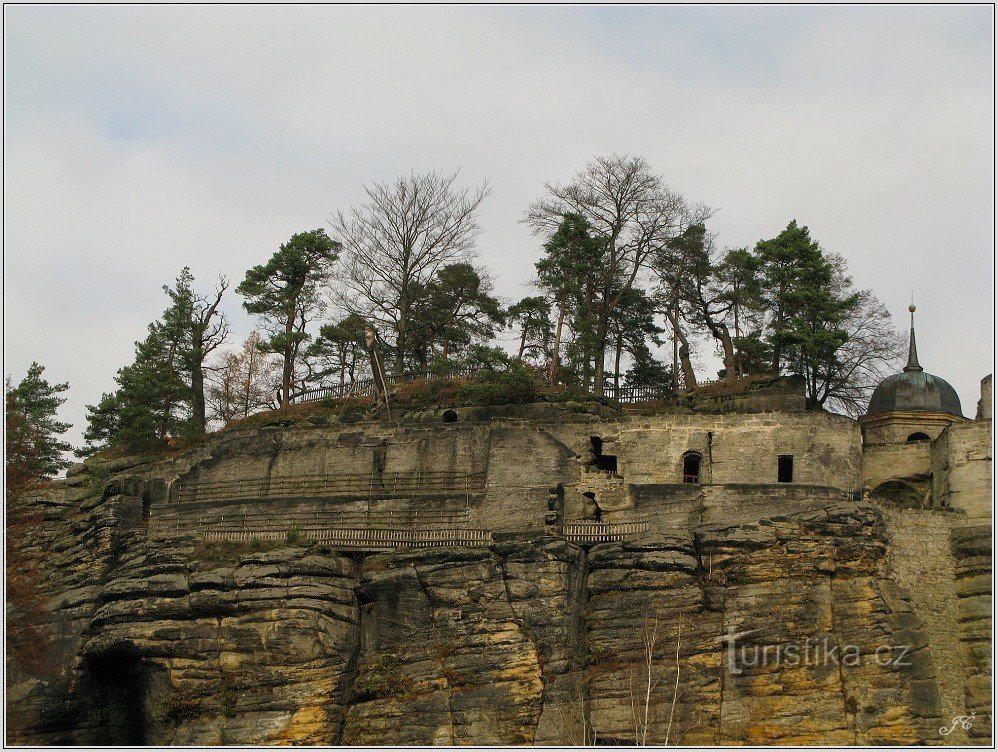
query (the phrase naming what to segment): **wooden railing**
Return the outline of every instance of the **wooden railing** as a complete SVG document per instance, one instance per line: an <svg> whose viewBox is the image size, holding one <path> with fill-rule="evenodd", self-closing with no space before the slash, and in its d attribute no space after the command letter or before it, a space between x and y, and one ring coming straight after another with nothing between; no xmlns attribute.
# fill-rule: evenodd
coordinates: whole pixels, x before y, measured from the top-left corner
<svg viewBox="0 0 998 752"><path fill-rule="evenodd" d="M326 399L338 399L346 397L366 397L375 395L376 383L372 377L342 384L322 385L304 388L292 393L290 399L291 403L311 402ZM393 386L399 383L407 383L430 380L437 378L462 378L471 377L479 374L482 369L468 366L451 368L444 375L438 375L428 371L421 371L405 373L401 379L391 374L385 374L384 380L385 386Z"/></svg>
<svg viewBox="0 0 998 752"><path fill-rule="evenodd" d="M427 525L441 527L463 527L469 522L470 509L448 510L362 510L314 509L283 509L280 514L281 530L291 526L318 528L334 525L338 527L401 527ZM151 517L150 522L155 531L178 532L181 528L194 524L199 526L214 525L228 528L237 527L248 529L274 529L275 515L271 512L245 512L224 508L204 509L192 514L190 510L176 508L172 505L166 505L157 509L157 513Z"/></svg>
<svg viewBox="0 0 998 752"><path fill-rule="evenodd" d="M397 548L419 548L441 546L489 546L492 542L492 535L490 530L459 528L443 528L429 529L405 528L327 527L323 528L306 528L287 530L249 530L237 528L215 528L199 530L200 536L206 541L284 541L293 542L299 539L323 543L339 549L366 550L391 550Z"/></svg>
<svg viewBox="0 0 998 752"><path fill-rule="evenodd" d="M305 403L328 399L340 399L346 397L369 397L375 393L375 381L369 378L348 383L325 385L303 388L291 394L290 403ZM674 396L675 392L671 387L661 386L616 386L612 383L605 383L603 387L603 396L621 403L633 403L657 400ZM409 383L437 379L464 378L473 377L481 373L481 368L459 367L451 370L442 376L426 371L407 373L400 379L394 376L385 374L385 386L393 386L399 383Z"/></svg>
<svg viewBox="0 0 998 752"><path fill-rule="evenodd" d="M629 536L646 532L648 528L648 522L644 520L635 522L623 523L573 522L564 523L563 534L567 541L583 544L618 541L623 540Z"/></svg>
<svg viewBox="0 0 998 752"><path fill-rule="evenodd" d="M407 473L335 474L291 476L273 476L269 478L241 479L214 481L199 481L179 486L174 502L185 503L245 499L335 497L364 498L390 498L450 494L470 496L483 493L486 477L484 473L467 473L416 471Z"/></svg>
<svg viewBox="0 0 998 752"><path fill-rule="evenodd" d="M612 384L605 384L603 388L603 396L624 404L652 401L673 397L676 392L670 387L644 386L624 386L616 387Z"/></svg>

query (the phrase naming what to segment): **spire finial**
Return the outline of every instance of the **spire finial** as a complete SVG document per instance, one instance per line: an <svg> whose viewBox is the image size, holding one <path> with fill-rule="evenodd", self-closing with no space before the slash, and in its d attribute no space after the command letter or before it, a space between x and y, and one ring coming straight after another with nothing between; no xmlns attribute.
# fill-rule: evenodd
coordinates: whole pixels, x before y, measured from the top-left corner
<svg viewBox="0 0 998 752"><path fill-rule="evenodd" d="M916 307L912 301L908 308L911 318L910 328L909 351L908 363L903 370L906 372L919 372L924 371L917 360L917 352L914 328L914 314Z"/></svg>

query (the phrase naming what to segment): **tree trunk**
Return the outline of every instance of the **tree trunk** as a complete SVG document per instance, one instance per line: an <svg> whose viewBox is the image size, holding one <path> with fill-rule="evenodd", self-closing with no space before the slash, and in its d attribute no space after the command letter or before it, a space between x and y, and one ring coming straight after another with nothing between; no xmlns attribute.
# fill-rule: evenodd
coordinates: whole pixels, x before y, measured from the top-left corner
<svg viewBox="0 0 998 752"><path fill-rule="evenodd" d="M281 407L284 408L288 407L290 403L290 395L293 373L294 357L291 339L296 312L293 307L286 320L285 328L286 340L283 350L283 361Z"/></svg>
<svg viewBox="0 0 998 752"><path fill-rule="evenodd" d="M559 302L559 310L554 340L549 380L552 384L556 383L558 372L560 365L560 349L566 302L564 295Z"/></svg>
<svg viewBox="0 0 998 752"><path fill-rule="evenodd" d="M704 320L708 327L713 337L718 340L721 344L724 355L725 373L725 381L730 382L736 378L735 367L735 359L733 345L729 330L723 322L715 323L710 316L705 304L702 308Z"/></svg>
<svg viewBox="0 0 998 752"><path fill-rule="evenodd" d="M782 309L778 308L775 315L773 328L774 332L773 363L772 367L774 376L779 376L781 368L782 345L779 342L778 334L782 332L784 325Z"/></svg>
<svg viewBox="0 0 998 752"><path fill-rule="evenodd" d="M204 373L201 363L195 361L191 375L193 396L192 397L192 405L194 416L194 433L195 437L205 436L207 419L206 416L206 403L204 389Z"/></svg>
<svg viewBox="0 0 998 752"><path fill-rule="evenodd" d="M678 391L679 381L679 339L677 335L677 328L674 324L672 327L673 353L673 371L672 375L674 391ZM675 320L678 321L678 302L674 307ZM673 320L672 316L668 316L671 324Z"/></svg>
<svg viewBox="0 0 998 752"><path fill-rule="evenodd" d="M398 305L399 309L399 315L396 332L396 349L394 369L397 382L401 383L404 372L409 318L409 308L408 291L404 287L400 294Z"/></svg>
<svg viewBox="0 0 998 752"><path fill-rule="evenodd" d="M526 325L525 324L522 330L518 354L518 359L522 360L526 345L526 341L527 331Z"/></svg>
<svg viewBox="0 0 998 752"><path fill-rule="evenodd" d="M619 396L620 380L620 368L622 349L622 333L618 333L616 344L614 376L614 380L615 396Z"/></svg>
<svg viewBox="0 0 998 752"><path fill-rule="evenodd" d="M734 288L734 301L733 305L734 323L734 335L735 341L741 342L739 323L739 316L738 293L739 287L736 281ZM736 348L735 356L737 377L744 376L743 369L743 358L740 343Z"/></svg>
<svg viewBox="0 0 998 752"><path fill-rule="evenodd" d="M676 337L681 344L678 350L678 357L682 368L684 380L684 387L687 389L695 389L697 385L696 377L691 362L688 341L680 326L679 322L678 311L670 311L666 314L672 326Z"/></svg>
<svg viewBox="0 0 998 752"><path fill-rule="evenodd" d="M251 393L253 386L256 350L255 345L249 349L248 355L245 386L243 396L243 418L247 417L249 413Z"/></svg>
<svg viewBox="0 0 998 752"><path fill-rule="evenodd" d="M597 328L594 354L595 364L593 379L593 393L597 395L602 395L603 386L605 375L605 356L608 324L601 315L601 320Z"/></svg>
<svg viewBox="0 0 998 752"><path fill-rule="evenodd" d="M173 397L172 386L170 386L165 397L160 429L160 439L165 440L168 434L169 422L173 404ZM170 351L167 364L167 374L166 372L167 383L171 384L174 373L174 364L176 348L175 342L170 345Z"/></svg>
<svg viewBox="0 0 998 752"><path fill-rule="evenodd" d="M726 371L726 381L730 382L735 380L737 377L735 357L732 339L726 325L721 324L718 329L721 333L719 338L721 342L724 356Z"/></svg>

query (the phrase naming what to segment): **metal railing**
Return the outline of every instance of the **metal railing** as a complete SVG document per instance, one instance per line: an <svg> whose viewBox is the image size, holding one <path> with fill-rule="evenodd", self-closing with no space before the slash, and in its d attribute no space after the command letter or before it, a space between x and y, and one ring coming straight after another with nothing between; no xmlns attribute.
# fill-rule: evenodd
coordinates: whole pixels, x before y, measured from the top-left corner
<svg viewBox="0 0 998 752"><path fill-rule="evenodd" d="M563 528L563 534L567 541L577 543L595 543L621 541L632 535L648 532L648 522L644 520L635 522L621 523L575 522L565 522Z"/></svg>

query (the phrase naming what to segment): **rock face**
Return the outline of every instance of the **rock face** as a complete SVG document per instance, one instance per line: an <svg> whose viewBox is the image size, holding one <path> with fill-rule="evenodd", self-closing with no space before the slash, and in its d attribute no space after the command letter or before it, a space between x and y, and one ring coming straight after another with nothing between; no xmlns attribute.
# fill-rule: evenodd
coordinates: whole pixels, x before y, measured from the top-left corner
<svg viewBox="0 0 998 752"><path fill-rule="evenodd" d="M27 542L42 567L44 666L11 672L8 685L8 742L38 744L578 745L587 744L921 744L990 742L990 525L968 525L960 514L884 508L823 485L669 485L656 475L655 457L665 462L664 442L681 450L694 434L679 420L680 429L580 425L548 427L508 425L456 435L412 430L395 441L388 431L354 430L352 439L267 434L237 439L240 456L211 445L169 462L143 465L137 458L81 467L38 502L40 520ZM445 445L454 449L443 461L485 473L484 488L465 501L493 531L492 544L346 553L290 534L279 540L207 541L195 527L155 528L157 504L168 504L176 478L240 478L240 467L259 464L282 478L340 450L360 462L406 463L399 442L421 462ZM646 519L648 531L630 541L574 543L545 523L586 504L624 523ZM714 475L736 476L734 445L774 434L779 422L771 417L749 420L747 434L695 434ZM829 443L817 428L805 439L855 475L859 456ZM973 712L973 727L942 735L954 716ZM502 517L537 523L503 530ZM454 499L433 497L419 504L451 504ZM285 499L274 510L302 511ZM711 433L727 424L710 417Z"/></svg>

